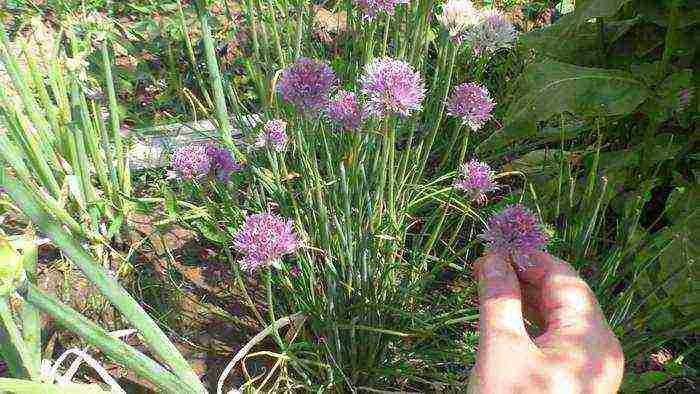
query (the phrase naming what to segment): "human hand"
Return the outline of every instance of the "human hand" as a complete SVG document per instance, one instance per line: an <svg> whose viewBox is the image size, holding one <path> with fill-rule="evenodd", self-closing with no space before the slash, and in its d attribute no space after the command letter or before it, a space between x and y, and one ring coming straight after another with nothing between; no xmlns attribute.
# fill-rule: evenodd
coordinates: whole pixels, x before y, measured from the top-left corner
<svg viewBox="0 0 700 394"><path fill-rule="evenodd" d="M480 338L476 364L470 377L468 393L615 393L619 389L623 374L624 358L619 342L608 326L593 292L570 265L541 251L531 257L533 266L516 273L511 264L498 255L490 254L478 260L476 268L479 285L480 307ZM535 333L532 325L526 329L525 319L541 328L543 333Z"/></svg>

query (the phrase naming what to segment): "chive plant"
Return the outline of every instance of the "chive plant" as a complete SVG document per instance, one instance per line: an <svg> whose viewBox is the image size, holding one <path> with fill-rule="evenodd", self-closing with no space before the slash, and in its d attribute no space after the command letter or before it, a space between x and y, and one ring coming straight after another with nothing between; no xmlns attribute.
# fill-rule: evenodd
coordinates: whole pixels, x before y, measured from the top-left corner
<svg viewBox="0 0 700 394"><path fill-rule="evenodd" d="M429 181L433 145L445 122L447 97L456 78L455 67L459 53L469 53L460 41L450 39L446 30L433 40L429 16L435 5L433 1L398 2L388 9L375 14L352 1L337 2L335 12L347 12L348 29L343 57L326 64L322 48L311 39L312 12L305 2L267 3L249 0L245 4L254 46L246 68L259 96L257 101L240 103L235 87L220 79L213 46L207 45L209 30L201 30L214 97L225 97L232 115L240 119L258 113L263 121L245 130L242 151L249 152L245 163L227 183L215 178L210 167L200 165L197 177L179 163L202 163L204 150L177 151L172 164L183 181L178 187L197 208L177 213L184 218L196 210L208 210L204 226L218 234L207 234L209 239L222 244L250 310L276 345L275 367L263 377L247 381L245 386L263 390L326 387L341 391L380 387L388 382L385 373L398 363L393 350L402 341L427 342L439 335L437 329L462 322L468 310L458 310L445 321L418 322L411 316L422 312L423 296L436 268L435 246L449 238L448 251L460 241L459 233L464 224L484 222L469 201L448 183L456 172ZM304 316L304 335L282 335L274 322L301 312ZM245 276L260 276L265 298L258 301L246 284ZM413 218L429 209L436 210L427 223L417 223ZM444 234L447 218L463 218L459 226L451 226L447 238ZM199 19L206 23L206 3L197 2ZM480 114L482 123L493 106L490 100ZM223 115L222 107L215 105L217 120ZM227 132L223 129L220 141L227 145ZM260 302L267 312L259 314ZM429 62L431 51L438 57ZM221 391L226 376L218 383Z"/></svg>

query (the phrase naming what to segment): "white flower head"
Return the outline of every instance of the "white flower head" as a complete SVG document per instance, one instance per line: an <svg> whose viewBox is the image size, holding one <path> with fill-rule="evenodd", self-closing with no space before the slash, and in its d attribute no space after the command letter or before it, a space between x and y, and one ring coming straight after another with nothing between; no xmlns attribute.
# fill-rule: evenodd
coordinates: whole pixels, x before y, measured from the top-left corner
<svg viewBox="0 0 700 394"><path fill-rule="evenodd" d="M490 55L502 48L508 48L512 46L516 39L517 33L513 25L500 11L493 9L483 9L480 13L479 22L474 26L466 31L464 35L464 40L470 44L475 55Z"/></svg>
<svg viewBox="0 0 700 394"><path fill-rule="evenodd" d="M470 28L478 23L480 18L479 13L470 0L450 0L441 6L443 12L435 17L449 33L450 37L457 37L464 33Z"/></svg>

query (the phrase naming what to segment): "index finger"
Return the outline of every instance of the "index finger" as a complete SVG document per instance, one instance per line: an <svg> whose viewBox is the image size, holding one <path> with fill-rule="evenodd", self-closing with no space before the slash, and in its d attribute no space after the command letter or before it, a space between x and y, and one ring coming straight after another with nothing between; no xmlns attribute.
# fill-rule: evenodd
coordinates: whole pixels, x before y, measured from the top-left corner
<svg viewBox="0 0 700 394"><path fill-rule="evenodd" d="M531 256L532 266L518 273L519 279L537 292L540 299L538 307L542 314L546 331L563 331L569 333L580 332L594 326L607 326L606 322L597 300L589 286L568 263L558 259L545 252L538 252Z"/></svg>

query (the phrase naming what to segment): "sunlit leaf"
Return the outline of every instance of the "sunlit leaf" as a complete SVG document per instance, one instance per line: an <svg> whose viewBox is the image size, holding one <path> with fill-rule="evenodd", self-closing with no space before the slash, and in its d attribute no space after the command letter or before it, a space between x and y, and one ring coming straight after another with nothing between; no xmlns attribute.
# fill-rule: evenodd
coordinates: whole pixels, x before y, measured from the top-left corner
<svg viewBox="0 0 700 394"><path fill-rule="evenodd" d="M583 67L552 61L548 61L529 66L520 78L515 93L516 98L507 111L504 128L490 137L481 147L481 149L490 149L499 147L511 142L537 135L537 121L545 121L557 113L570 112L589 117L620 115L630 113L651 94L644 84L634 78L631 74L622 71Z"/></svg>

